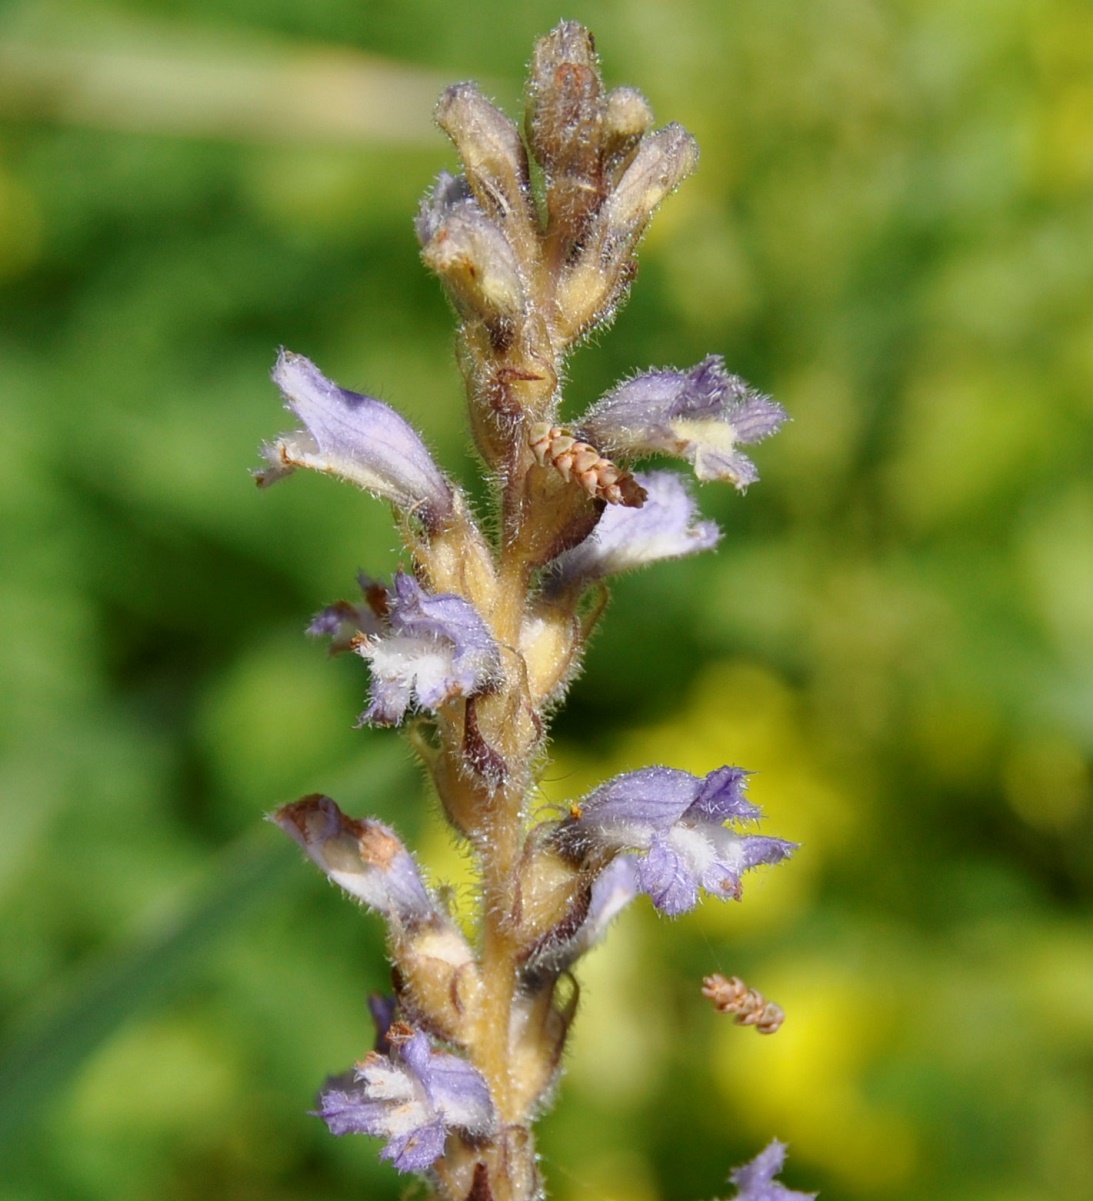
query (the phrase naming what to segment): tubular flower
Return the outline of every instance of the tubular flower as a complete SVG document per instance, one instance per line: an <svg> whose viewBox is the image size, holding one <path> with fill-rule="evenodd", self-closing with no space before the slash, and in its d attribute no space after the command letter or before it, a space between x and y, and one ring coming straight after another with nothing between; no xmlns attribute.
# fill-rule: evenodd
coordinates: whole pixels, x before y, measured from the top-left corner
<svg viewBox="0 0 1093 1201"><path fill-rule="evenodd" d="M782 1171L785 1159L786 1145L774 1140L750 1162L735 1169L730 1174L730 1181L739 1189L735 1201L815 1201L817 1194L792 1190L772 1178Z"/></svg>
<svg viewBox="0 0 1093 1201"><path fill-rule="evenodd" d="M434 711L451 699L471 696L488 688L497 677L501 653L483 618L468 600L453 594L432 595L424 591L412 575L397 573L387 615L387 631L383 636L361 639L356 649L370 664L372 672L371 703L361 718L361 724L398 725L413 702Z"/></svg>
<svg viewBox="0 0 1093 1201"><path fill-rule="evenodd" d="M412 856L392 830L378 821L353 819L344 814L330 797L315 794L279 808L270 819L297 842L311 860L336 884L369 907L407 926L434 918L436 911Z"/></svg>
<svg viewBox="0 0 1093 1201"><path fill-rule="evenodd" d="M760 811L743 797L747 773L736 767L722 767L701 778L679 769L652 767L615 777L584 799L577 808L577 814L564 822L556 835L564 852L585 856L606 850L646 852L636 860L639 889L650 896L657 908L674 917L696 906L700 888L723 899L739 897L742 872L764 863L775 864L793 853L797 844L770 837L739 834L724 823L758 818Z"/></svg>
<svg viewBox="0 0 1093 1201"><path fill-rule="evenodd" d="M713 521L696 521L696 504L683 480L672 471L635 475L634 479L647 495L642 508L608 506L591 535L555 561L547 581L548 593L560 593L574 583L589 583L600 578L621 573L661 560L681 557L711 549L720 540L721 532Z"/></svg>
<svg viewBox="0 0 1093 1201"><path fill-rule="evenodd" d="M710 356L687 372L666 370L649 372L623 383L596 403L578 424L583 434L609 454L641 456L658 452L680 457L691 463L699 480L726 480L742 491L759 478L754 463L736 447L755 443L776 432L787 417L780 405L749 387L740 377L726 373L721 357Z"/></svg>
<svg viewBox="0 0 1093 1201"><path fill-rule="evenodd" d="M494 1125L494 1112L486 1080L470 1063L454 1054L433 1049L424 1033L396 1023L387 1034L393 1047L387 1056L372 1051L355 1069L352 1083L346 1087L330 1086L320 1094L318 1114L335 1136L360 1132L388 1140L380 1154L402 1172L425 1171L441 1156L449 1130L459 1130L474 1136L486 1136Z"/></svg>
<svg viewBox="0 0 1093 1201"><path fill-rule="evenodd" d="M417 512L428 526L443 520L452 513L454 498L452 489L416 432L399 414L381 401L343 389L325 377L307 357L281 350L272 374L288 406L306 428L287 432L262 449L269 466L255 474L260 486L269 486L301 466L336 475L405 510Z"/></svg>

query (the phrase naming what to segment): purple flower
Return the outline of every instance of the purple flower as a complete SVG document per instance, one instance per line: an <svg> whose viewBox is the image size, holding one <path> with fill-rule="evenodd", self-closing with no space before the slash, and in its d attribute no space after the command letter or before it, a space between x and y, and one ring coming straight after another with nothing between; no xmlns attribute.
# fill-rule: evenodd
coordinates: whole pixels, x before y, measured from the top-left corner
<svg viewBox="0 0 1093 1201"><path fill-rule="evenodd" d="M393 1047L388 1057L372 1052L354 1071L354 1082L347 1088L329 1087L320 1094L318 1114L335 1136L359 1132L388 1140L380 1156L391 1161L400 1172L424 1171L442 1154L448 1131L455 1129L476 1136L488 1136L494 1125L494 1112L486 1080L469 1062L453 1054L433 1049L424 1033L397 1024L390 1032Z"/></svg>
<svg viewBox="0 0 1093 1201"><path fill-rule="evenodd" d="M735 448L740 444L753 444L776 432L787 416L779 404L750 388L740 377L726 373L721 357L710 356L689 371L653 371L627 381L596 403L578 425L583 435L608 454L640 456L657 452L681 457L691 463L699 480L727 480L741 491L759 478L752 460Z"/></svg>
<svg viewBox="0 0 1093 1201"><path fill-rule="evenodd" d="M694 500L682 479L671 471L635 475L636 482L646 491L643 507L608 506L591 535L556 560L547 582L547 592L559 593L575 582L585 583L606 576L625 572L659 560L682 557L712 548L720 538L720 530L713 521L696 521L696 508Z"/></svg>
<svg viewBox="0 0 1093 1201"><path fill-rule="evenodd" d="M306 357L282 350L272 374L290 410L302 421L305 429L288 432L262 449L270 467L255 473L260 486L268 486L302 466L342 477L405 510L417 512L428 525L449 517L453 507L453 491L417 434L399 414L380 401L337 387Z"/></svg>
<svg viewBox="0 0 1093 1201"><path fill-rule="evenodd" d="M747 773L736 767L722 767L701 778L684 771L662 767L652 767L615 777L580 802L577 814L562 824L557 836L564 850L584 856L603 850L646 852L636 860L638 885L664 913L675 916L696 906L700 888L723 899L739 897L742 872L764 863L775 864L792 853L797 844L770 837L739 834L724 823L757 819L760 811L743 797Z"/></svg>
<svg viewBox="0 0 1093 1201"><path fill-rule="evenodd" d="M453 594L430 595L409 574L397 573L388 615L388 633L361 641L358 652L369 661L372 672L371 702L360 722L390 725L399 723L412 703L434 711L452 698L471 696L491 686L500 667L500 651L482 616L468 600Z"/></svg>
<svg viewBox="0 0 1093 1201"><path fill-rule="evenodd" d="M412 856L390 828L377 821L353 819L344 814L330 797L314 794L277 810L270 818L301 847L312 861L336 884L369 907L407 927L436 919L438 915Z"/></svg>
<svg viewBox="0 0 1093 1201"><path fill-rule="evenodd" d="M781 1172L784 1165L786 1145L775 1139L750 1162L730 1172L730 1181L739 1189L735 1201L814 1201L817 1194L791 1190L772 1178Z"/></svg>

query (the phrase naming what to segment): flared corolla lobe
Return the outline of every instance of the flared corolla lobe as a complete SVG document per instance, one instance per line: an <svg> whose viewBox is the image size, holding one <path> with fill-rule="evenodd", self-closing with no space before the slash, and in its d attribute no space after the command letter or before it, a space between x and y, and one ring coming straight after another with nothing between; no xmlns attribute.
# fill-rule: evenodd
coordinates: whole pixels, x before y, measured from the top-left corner
<svg viewBox="0 0 1093 1201"><path fill-rule="evenodd" d="M699 480L726 480L742 491L759 478L754 463L736 447L757 442L775 433L787 418L782 406L748 386L740 377L726 373L721 357L712 355L685 373L669 370L648 372L622 384L596 403L578 424L581 432L610 454L639 457L657 452L680 457L691 463Z"/></svg>
<svg viewBox="0 0 1093 1201"><path fill-rule="evenodd" d="M402 1172L424 1172L442 1155L449 1131L457 1130L476 1138L490 1135L496 1122L487 1082L471 1064L454 1054L434 1049L424 1033L396 1023L387 1034L393 1048L388 1055L371 1052L355 1070L353 1083L346 1087L329 1087L320 1094L318 1114L335 1136L360 1132L387 1140L380 1154Z"/></svg>
<svg viewBox="0 0 1093 1201"><path fill-rule="evenodd" d="M635 569L660 560L682 557L714 548L722 533L715 522L697 520L698 512L694 499L682 479L673 472L635 473L634 480L646 495L642 508L611 506L605 510L592 534L582 542L556 560L545 583L548 595L560 593L571 587Z"/></svg>
<svg viewBox="0 0 1093 1201"><path fill-rule="evenodd" d="M387 587L362 573L357 577L363 598L361 602L339 600L325 607L316 614L307 627L307 633L313 637L329 637L331 654L341 653L354 648L362 638L381 635L386 631L391 599Z"/></svg>
<svg viewBox="0 0 1093 1201"><path fill-rule="evenodd" d="M272 374L288 406L305 428L285 433L262 449L269 466L255 474L260 486L268 486L301 467L337 475L408 512L416 512L427 525L442 521L452 513L454 501L453 491L418 435L402 417L383 402L341 388L326 377L304 356L281 350Z"/></svg>
<svg viewBox="0 0 1093 1201"><path fill-rule="evenodd" d="M315 794L282 807L272 815L272 820L300 846L311 860L336 884L369 907L405 926L413 926L435 919L438 914L413 857L391 829L378 821L353 819L344 814L330 797Z"/></svg>
<svg viewBox="0 0 1093 1201"><path fill-rule="evenodd" d="M611 850L645 853L635 857L638 885L662 911L675 917L697 905L700 889L723 899L739 897L741 874L763 863L775 864L792 853L797 845L780 839L738 833L724 823L757 819L760 811L743 796L747 773L736 767L722 767L701 778L681 770L653 766L614 778L585 798L558 831L559 846L568 853L586 857Z"/></svg>
<svg viewBox="0 0 1093 1201"><path fill-rule="evenodd" d="M729 1178L739 1191L733 1201L815 1201L816 1193L806 1193L789 1189L774 1178L784 1167L786 1145L775 1139L750 1162L733 1170Z"/></svg>
<svg viewBox="0 0 1093 1201"><path fill-rule="evenodd" d="M453 594L429 594L413 576L400 572L395 578L384 635L361 640L356 649L369 663L372 671L371 702L361 719L362 723L399 724L412 704L434 711L451 699L476 695L492 686L500 667L500 650L482 617L468 600Z"/></svg>

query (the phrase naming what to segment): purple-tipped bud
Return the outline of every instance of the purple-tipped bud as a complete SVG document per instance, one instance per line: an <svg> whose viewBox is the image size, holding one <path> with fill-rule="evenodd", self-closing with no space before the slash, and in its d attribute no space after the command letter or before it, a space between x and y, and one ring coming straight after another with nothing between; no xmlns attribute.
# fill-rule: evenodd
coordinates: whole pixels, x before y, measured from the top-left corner
<svg viewBox="0 0 1093 1201"><path fill-rule="evenodd" d="M271 819L300 846L311 860L335 883L348 893L385 916L407 926L413 926L438 916L412 856L390 828L377 821L352 819L343 813L331 798L315 794L278 809Z"/></svg>
<svg viewBox="0 0 1093 1201"><path fill-rule="evenodd" d="M335 1136L360 1132L387 1140L380 1154L402 1172L424 1172L441 1156L449 1130L459 1130L473 1137L487 1137L495 1127L494 1111L486 1080L469 1062L453 1054L432 1048L425 1034L397 1024L388 1032L393 1047L389 1056L371 1053L356 1069L354 1082L349 1088L329 1087L320 1094L318 1114Z"/></svg>
<svg viewBox="0 0 1093 1201"><path fill-rule="evenodd" d="M680 457L691 463L699 480L727 480L741 491L759 478L753 462L737 449L738 444L752 444L776 432L787 418L784 410L776 402L750 388L740 377L726 373L721 357L711 356L687 372L651 371L622 384L594 405L579 424L582 432L609 454L640 456L659 452Z"/></svg>
<svg viewBox="0 0 1093 1201"><path fill-rule="evenodd" d="M457 697L468 697L488 689L495 680L500 666L500 651L483 618L469 601L453 594L429 595L410 574L397 574L388 617L388 633L359 643L359 653L370 662L372 673L371 704L360 720L383 725L398 724L413 703L432 710Z"/></svg>
<svg viewBox="0 0 1093 1201"><path fill-rule="evenodd" d="M815 1201L816 1193L805 1193L790 1189L774 1179L784 1166L786 1145L774 1139L767 1147L748 1163L733 1170L728 1177L738 1190L735 1201Z"/></svg>
<svg viewBox="0 0 1093 1201"><path fill-rule="evenodd" d="M415 231L420 245L425 248L453 213L469 203L474 205L473 194L465 176L442 171L438 176L435 184L422 200L415 222Z"/></svg>
<svg viewBox="0 0 1093 1201"><path fill-rule="evenodd" d="M722 534L715 522L696 520L697 512L694 500L683 481L673 472L638 473L634 478L646 495L642 508L609 506L590 536L556 560L546 583L548 593L557 594L576 584L581 585L603 577L629 571L657 561L691 555L714 547Z"/></svg>
<svg viewBox="0 0 1093 1201"><path fill-rule="evenodd" d="M663 912L675 917L697 905L700 888L723 899L739 897L740 878L744 871L764 863L777 863L795 850L797 845L780 839L740 834L724 824L728 821L754 820L760 813L744 796L747 772L735 767L722 767L701 778L676 769L653 767L618 776L585 798L558 831L558 842L565 852L588 858L605 850L644 852L636 861L639 886Z"/></svg>
<svg viewBox="0 0 1093 1201"><path fill-rule="evenodd" d="M301 466L337 475L408 511L416 511L428 525L444 520L453 510L453 491L417 434L399 414L380 401L338 387L304 356L281 350L272 374L289 408L302 421L305 429L288 432L262 449L270 467L255 473L259 485L268 486Z"/></svg>

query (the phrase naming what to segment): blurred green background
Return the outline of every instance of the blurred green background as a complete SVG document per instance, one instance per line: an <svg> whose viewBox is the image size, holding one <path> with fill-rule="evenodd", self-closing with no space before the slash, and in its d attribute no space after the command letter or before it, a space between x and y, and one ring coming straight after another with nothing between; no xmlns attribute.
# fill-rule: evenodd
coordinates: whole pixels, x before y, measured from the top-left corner
<svg viewBox="0 0 1093 1201"><path fill-rule="evenodd" d="M261 442L287 425L268 373L278 344L306 353L341 383L383 396L414 418L448 469L470 477L447 309L419 262L410 222L419 196L453 156L429 116L443 83L474 76L514 111L533 39L566 15L595 29L609 84L633 83L701 140L702 166L653 224L630 307L571 363L573 412L623 375L646 365L690 365L710 351L787 406L795 421L756 453L763 479L746 498L709 486L700 500L727 531L720 553L625 579L559 725L544 799L574 797L609 773L660 761L699 772L730 761L751 768L769 831L805 844L791 864L749 878L743 905L709 904L673 924L636 905L586 965L583 1009L556 1109L541 1124L545 1176L559 1201L692 1201L726 1191L724 1174L776 1135L792 1144L786 1180L834 1200L1080 1201L1093 1196L1093 437L1093 8L1084 0L576 0L566 8L507 0L137 0L112 4L8 1L0 9L0 400L4 412L0 593L0 1201L395 1199L406 1187L365 1138L334 1140L306 1113L321 1077L357 1059L371 1039L363 998L385 981L379 925L344 901L260 820L276 804L316 789L393 822L426 853L438 881L466 876L397 738L353 730L367 682L360 662L333 662L301 633L311 612L399 561L384 507L324 478L298 478L260 496L247 475ZM789 1012L775 1039L730 1026L697 996L702 975L738 972Z"/></svg>

